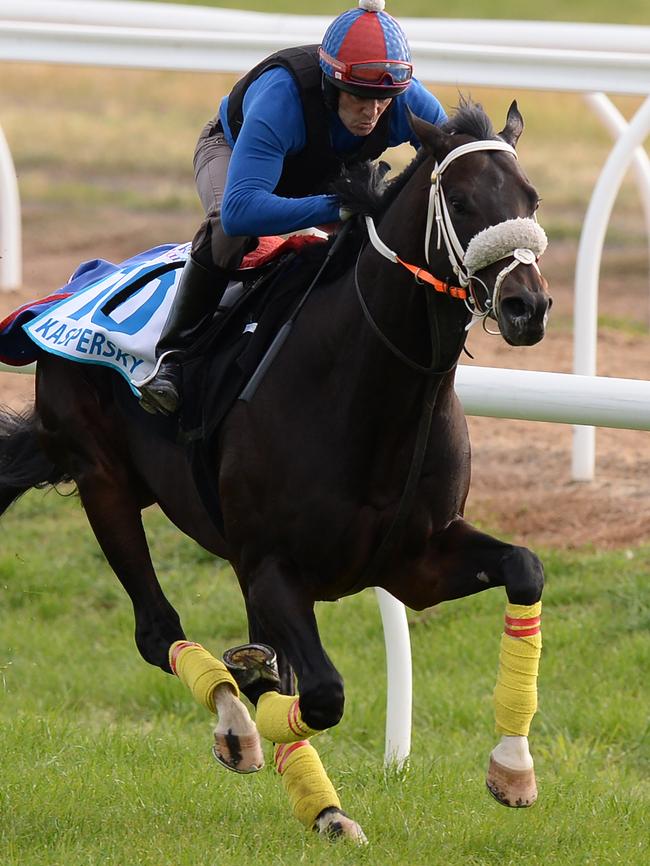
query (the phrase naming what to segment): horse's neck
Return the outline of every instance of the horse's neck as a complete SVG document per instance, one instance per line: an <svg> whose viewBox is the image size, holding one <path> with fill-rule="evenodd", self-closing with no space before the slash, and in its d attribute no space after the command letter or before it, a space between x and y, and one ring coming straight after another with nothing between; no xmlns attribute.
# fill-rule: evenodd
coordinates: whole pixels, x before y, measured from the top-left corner
<svg viewBox="0 0 650 866"><path fill-rule="evenodd" d="M407 270L380 255L366 240L356 263L348 272L316 294L298 321L301 338L296 347L297 357L312 357L314 369L303 364L296 372L297 377L322 378L341 404L341 413L361 434L364 429L399 441L419 418L427 377L412 365L444 371L454 366L464 343L467 312L462 301L439 295L416 281ZM404 260L426 268L424 241L426 222L426 190L431 170L425 166L424 171L414 175L378 223L379 237ZM357 292L361 295L377 328L386 340L380 337L364 313ZM431 292L431 315L427 307L427 291ZM445 276L446 272L433 270L436 276Z"/></svg>
<svg viewBox="0 0 650 866"><path fill-rule="evenodd" d="M409 270L386 259L368 243L360 256L355 273L356 290L361 292L375 321L387 339L405 355L421 366L432 366L439 370L446 370L454 364L464 344L468 314L462 300L440 294L425 283L416 281ZM451 274L450 263L444 251L428 264L425 253L426 209L421 190L423 173L428 184L429 169L425 167L425 172L420 171L400 194L380 222L378 229L381 238L403 261L430 271L438 278L448 282ZM409 186L413 186L418 190L419 206L413 207Z"/></svg>
<svg viewBox="0 0 650 866"><path fill-rule="evenodd" d="M369 435L377 449L386 446L391 453L403 442L408 442L418 423L429 378L411 365L445 371L454 366L464 338L462 302L432 297L433 319L429 318L424 287L415 283L406 270L381 257L366 245L361 255L357 272L358 287L378 328L393 348L388 347L369 322L357 298L354 269L316 295L305 316L298 319L301 336L298 354L312 358L314 367L303 364L297 375L326 380L328 391L335 393L338 406L337 418L345 419L346 429L361 442ZM435 324L432 342L431 323Z"/></svg>

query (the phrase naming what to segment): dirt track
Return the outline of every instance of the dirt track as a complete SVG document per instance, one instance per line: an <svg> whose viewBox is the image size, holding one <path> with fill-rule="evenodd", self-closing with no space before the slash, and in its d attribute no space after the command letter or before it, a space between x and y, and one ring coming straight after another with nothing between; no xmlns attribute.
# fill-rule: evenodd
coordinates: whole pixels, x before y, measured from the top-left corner
<svg viewBox="0 0 650 866"><path fill-rule="evenodd" d="M597 477L594 483L577 483L570 480L571 428L564 425L476 418L469 419L474 455L474 476L467 517L490 529L530 546L576 547L586 545L601 547L624 547L650 541L650 433L618 430L599 430L597 437ZM118 228L106 233L106 227L66 226L52 218L38 255L32 252L37 246L32 222L27 218L25 234L25 285L21 291L0 296L0 313L7 313L28 299L43 296L63 283L81 260L102 257L116 262L152 245L152 239L182 241L192 236L190 224L179 237L179 226L172 216L142 216L120 213L112 224ZM646 379L650 370L650 335L642 326L648 322L648 265L643 248L631 257L609 253L604 267L599 310L613 326L601 329L598 346L599 374ZM468 345L479 365L570 372L572 361L572 285L575 244L552 244L542 263L555 301L547 337L537 348L511 349L499 339L474 331ZM22 375L2 375L1 401L19 407L32 399L33 378ZM39 218L39 233L44 228Z"/></svg>

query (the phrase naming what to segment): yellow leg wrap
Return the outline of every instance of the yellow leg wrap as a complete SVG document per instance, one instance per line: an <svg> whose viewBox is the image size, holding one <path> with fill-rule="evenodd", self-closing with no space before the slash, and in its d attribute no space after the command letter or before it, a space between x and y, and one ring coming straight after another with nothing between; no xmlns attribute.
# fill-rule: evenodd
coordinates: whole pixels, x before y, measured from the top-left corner
<svg viewBox="0 0 650 866"><path fill-rule="evenodd" d="M302 824L311 829L320 813L326 808L333 807L340 809L340 801L334 788L324 769L318 754L313 746L306 740L291 744L285 743L277 745L274 751L275 766L280 775L289 798L293 814Z"/></svg>
<svg viewBox="0 0 650 866"><path fill-rule="evenodd" d="M507 604L505 629L501 641L498 675L494 695L496 726L497 733L509 736L528 736L530 725L537 708L537 677L542 644L540 623L541 617L541 601L531 606Z"/></svg>
<svg viewBox="0 0 650 866"><path fill-rule="evenodd" d="M177 641L170 647L169 656L171 669L190 690L196 700L211 712L216 713L214 701L214 692L217 687L225 682L231 687L235 696L239 698L239 690L236 682L223 663L214 657L199 644L186 641Z"/></svg>
<svg viewBox="0 0 650 866"><path fill-rule="evenodd" d="M274 743L294 743L308 738L320 732L309 727L302 719L297 696L281 695L273 691L264 693L260 698L257 705L256 724L260 736Z"/></svg>

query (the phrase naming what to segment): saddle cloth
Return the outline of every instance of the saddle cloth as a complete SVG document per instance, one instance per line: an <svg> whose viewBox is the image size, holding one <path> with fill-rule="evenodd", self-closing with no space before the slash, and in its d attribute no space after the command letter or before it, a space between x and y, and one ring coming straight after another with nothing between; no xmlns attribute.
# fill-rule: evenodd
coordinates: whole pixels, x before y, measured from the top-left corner
<svg viewBox="0 0 650 866"><path fill-rule="evenodd" d="M174 300L183 266L190 253L190 243L160 245L137 255L117 265L100 259L84 262L74 272L65 286L45 298L22 306L0 323L0 360L17 367L37 360L39 349L79 362L103 365L118 371L127 381L132 391L139 397L138 385L151 375L156 366L155 347ZM300 235L284 239L280 237L261 238L257 248L244 259L239 275L245 279L246 270L252 274L267 263L314 241L322 242L322 238L309 235ZM243 285L241 280L230 283L219 309L230 308L241 296ZM246 322L243 328L253 332L256 322Z"/></svg>

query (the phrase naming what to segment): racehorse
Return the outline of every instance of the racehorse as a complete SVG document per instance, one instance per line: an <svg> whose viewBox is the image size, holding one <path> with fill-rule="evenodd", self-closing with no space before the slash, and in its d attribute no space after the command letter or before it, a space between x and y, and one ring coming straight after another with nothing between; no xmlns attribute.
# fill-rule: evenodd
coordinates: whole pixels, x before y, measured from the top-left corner
<svg viewBox="0 0 650 866"><path fill-rule="evenodd" d="M551 301L537 263L547 241L535 218L539 197L519 165L515 150L524 122L514 101L498 136L480 106L464 101L442 130L412 116L411 122L422 146L409 168L386 184L376 169L363 184L350 173L337 184L337 192L355 216L340 253L345 264L325 272L254 392L233 404L210 450L211 469L223 520L220 531L199 493L182 445L153 435L137 413L125 413L113 392L114 372L43 353L37 364L35 408L21 416L4 413L0 435L0 510L33 486L73 480L102 551L133 602L136 647L146 661L178 676L218 719L213 750L219 763L244 774L263 766L260 735L274 743L274 760L297 818L320 833L366 841L360 826L345 814L309 738L337 724L343 715L344 684L321 643L313 610L317 600L333 600L376 585L416 610L501 585L508 600L495 694L496 731L502 736L490 757L487 787L500 802L513 806L530 806L538 794L526 735L535 710L543 568L534 553L477 531L462 517L470 482L470 447L464 414L454 391L454 373L471 324L492 321L511 346L533 345L543 337ZM181 531L233 565L245 601L251 644L230 653L225 664L186 637L177 612L164 595L154 571L141 519L141 509L156 502ZM242 690L256 707L255 723L240 696Z"/></svg>

